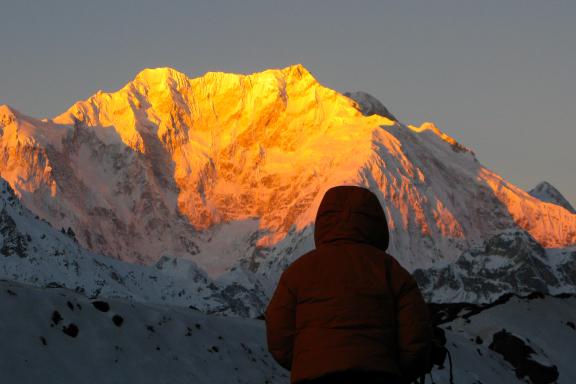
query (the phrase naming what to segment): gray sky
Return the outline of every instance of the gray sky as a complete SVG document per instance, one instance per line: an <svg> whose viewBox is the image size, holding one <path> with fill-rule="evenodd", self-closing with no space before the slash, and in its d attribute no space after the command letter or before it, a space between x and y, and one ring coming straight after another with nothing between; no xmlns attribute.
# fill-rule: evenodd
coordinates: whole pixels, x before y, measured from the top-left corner
<svg viewBox="0 0 576 384"><path fill-rule="evenodd" d="M377 96L402 122L414 124L430 121L465 145L475 150L481 162L524 189L544 180L551 182L575 205L576 197L576 1L464 0L421 1L301 0L158 1L148 0L51 1L0 0L0 104L7 103L24 113L37 117L56 116L78 100L86 98L99 89L110 91L119 89L145 67L171 66L195 78L208 71L247 73L298 63L304 64L321 83L338 91L363 90Z"/></svg>

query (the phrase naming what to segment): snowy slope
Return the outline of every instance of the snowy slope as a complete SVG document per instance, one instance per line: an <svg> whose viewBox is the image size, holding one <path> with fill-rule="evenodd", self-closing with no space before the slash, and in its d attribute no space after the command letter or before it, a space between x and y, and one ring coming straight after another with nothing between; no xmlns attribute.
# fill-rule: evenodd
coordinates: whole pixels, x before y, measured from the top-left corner
<svg viewBox="0 0 576 384"><path fill-rule="evenodd" d="M8 184L0 178L0 279L16 281L43 287L62 286L82 293L90 297L116 297L129 298L138 302L163 303L187 307L191 306L208 313L218 312L235 314L243 316L258 316L263 305L263 299L244 288L240 289L235 285L222 286L216 283L191 261L165 257L153 266L137 265L98 255L81 247L72 236L58 230L33 215L27 208L23 207Z"/></svg>
<svg viewBox="0 0 576 384"><path fill-rule="evenodd" d="M513 366L500 354L489 348L494 339L494 335L503 330L524 341L534 352L530 359L545 367L555 366L559 374L557 383L568 384L576 382L576 368L573 363L576 352L576 300L574 296L566 298L533 295L531 299L514 297L502 304L491 307L469 317L464 309L457 318L441 326L446 330L448 341L447 346L452 351L455 383L503 383L526 382L518 380ZM448 370L437 370L433 373L437 382L448 382ZM520 356L522 351L513 351Z"/></svg>
<svg viewBox="0 0 576 384"><path fill-rule="evenodd" d="M576 211L570 203L566 199L554 186L549 183L544 181L540 183L528 192L530 195L539 199L545 202L547 202L561 206L565 208L572 213L576 213Z"/></svg>
<svg viewBox="0 0 576 384"><path fill-rule="evenodd" d="M78 293L63 289L40 289L12 282L0 281L0 305L7 312L0 319L0 381L4 383L36 383L40 382L77 383L194 383L201 384L262 383L289 384L288 373L276 364L266 352L264 322L256 320L207 315L187 308L129 302L119 299L91 300ZM440 326L446 331L447 345L452 352L454 377L457 384L498 383L526 383L525 379L516 377L516 368L490 347L495 335L503 329L525 342L534 352L529 358L542 366L558 370L560 384L572 384L576 379L573 357L576 353L576 298L512 298L502 304L485 309L471 315L464 309L454 318ZM447 360L444 369L436 369L431 373L437 383L448 383L449 364Z"/></svg>
<svg viewBox="0 0 576 384"><path fill-rule="evenodd" d="M228 292L259 290L259 296L269 295L281 271L293 260L313 247L313 222L320 199L328 188L342 183L364 186L375 192L386 209L391 231L390 251L410 270L446 267L472 248L480 246L501 233L523 231L545 249L563 249L576 245L576 216L565 208L536 199L481 165L472 151L427 122L418 128L397 122L381 103L364 93L344 95L322 86L305 67L297 65L249 75L210 73L194 80L171 68L145 69L118 92L99 92L53 119L35 120L6 106L0 106L0 171L26 207L58 228L71 227L81 245L98 253L138 263L154 264L164 255L193 261L218 283L229 286Z"/></svg>
<svg viewBox="0 0 576 384"><path fill-rule="evenodd" d="M39 289L11 282L0 281L0 305L4 312L0 319L0 382L7 384L45 383L74 384L108 383L177 384L288 383L287 373L272 360L265 349L264 325L262 321L206 315L192 309L131 302L119 299L91 300L80 294L64 289Z"/></svg>

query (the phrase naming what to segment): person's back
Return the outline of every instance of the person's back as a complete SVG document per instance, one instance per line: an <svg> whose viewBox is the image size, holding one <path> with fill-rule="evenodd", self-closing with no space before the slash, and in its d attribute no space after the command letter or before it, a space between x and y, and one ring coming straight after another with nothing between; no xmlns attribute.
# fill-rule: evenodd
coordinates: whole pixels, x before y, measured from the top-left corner
<svg viewBox="0 0 576 384"><path fill-rule="evenodd" d="M315 237L316 249L300 257L284 271L266 311L267 334L269 350L280 364L291 371L291 383L393 383L410 381L423 372L430 335L430 328L426 306L414 279L386 251L388 244L388 230L384 213L375 195L361 187L341 186L327 191L320 205L315 224Z"/></svg>

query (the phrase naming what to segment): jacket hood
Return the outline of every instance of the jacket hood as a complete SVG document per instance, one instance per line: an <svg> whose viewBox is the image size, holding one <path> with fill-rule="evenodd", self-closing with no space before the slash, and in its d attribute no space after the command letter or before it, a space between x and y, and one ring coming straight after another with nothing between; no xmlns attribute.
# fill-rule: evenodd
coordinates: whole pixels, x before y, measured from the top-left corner
<svg viewBox="0 0 576 384"><path fill-rule="evenodd" d="M316 216L314 234L315 245L318 249L320 245L343 239L370 244L384 251L388 248L389 240L389 232L385 214L375 194L365 188L354 186L339 186L328 189L321 202Z"/></svg>

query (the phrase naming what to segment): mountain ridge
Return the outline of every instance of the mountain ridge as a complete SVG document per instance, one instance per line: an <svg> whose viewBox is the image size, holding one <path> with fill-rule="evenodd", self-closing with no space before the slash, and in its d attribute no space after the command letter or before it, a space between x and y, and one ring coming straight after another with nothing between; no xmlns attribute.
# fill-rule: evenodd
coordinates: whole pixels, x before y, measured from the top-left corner
<svg viewBox="0 0 576 384"><path fill-rule="evenodd" d="M193 260L213 278L223 281L258 281L264 288L263 296L269 294L283 267L314 246L312 235L314 217L323 192L335 184L361 185L372 190L383 204L392 231L390 250L409 270L442 267L454 262L466 251L508 230L524 231L544 248L566 248L576 244L576 216L560 206L543 203L480 164L473 152L428 122L417 128L362 109L359 102L321 85L304 66L297 65L248 75L213 73L194 79L172 69L145 69L118 92L99 92L52 119L44 121L21 117L2 124L0 171L28 208L57 227L72 227L80 243L93 251L138 263L153 264L165 255ZM29 134L33 141L19 144L12 138L20 132Z"/></svg>

